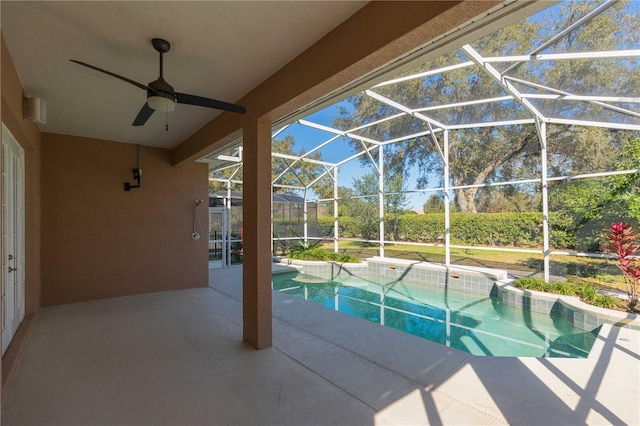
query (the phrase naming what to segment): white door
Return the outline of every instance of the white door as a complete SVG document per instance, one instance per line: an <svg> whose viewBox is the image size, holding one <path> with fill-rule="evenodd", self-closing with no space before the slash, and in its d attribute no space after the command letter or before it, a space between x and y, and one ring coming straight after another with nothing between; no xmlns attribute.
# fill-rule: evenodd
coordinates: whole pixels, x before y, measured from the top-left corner
<svg viewBox="0 0 640 426"><path fill-rule="evenodd" d="M226 250L227 246L226 241L227 228L226 223L226 211L225 207L209 207L209 268L223 268L226 264Z"/></svg>
<svg viewBox="0 0 640 426"><path fill-rule="evenodd" d="M25 314L24 261L24 151L3 123L2 128L2 354L4 354Z"/></svg>

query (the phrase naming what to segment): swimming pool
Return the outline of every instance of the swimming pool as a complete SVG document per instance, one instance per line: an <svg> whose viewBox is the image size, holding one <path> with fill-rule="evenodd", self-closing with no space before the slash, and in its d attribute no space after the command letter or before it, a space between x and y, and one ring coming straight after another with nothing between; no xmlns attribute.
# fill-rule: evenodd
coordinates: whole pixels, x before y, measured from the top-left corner
<svg viewBox="0 0 640 426"><path fill-rule="evenodd" d="M337 276L292 272L272 276L274 289L333 309L476 355L488 356L565 357L587 357L600 329L586 331L575 327L562 318L514 308L503 304L495 297L452 290L446 287L412 283L372 276Z"/></svg>

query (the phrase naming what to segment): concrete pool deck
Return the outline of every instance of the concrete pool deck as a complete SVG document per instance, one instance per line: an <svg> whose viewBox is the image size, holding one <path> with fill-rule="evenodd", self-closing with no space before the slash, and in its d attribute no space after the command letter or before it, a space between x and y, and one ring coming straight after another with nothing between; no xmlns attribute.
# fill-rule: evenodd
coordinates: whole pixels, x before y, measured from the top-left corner
<svg viewBox="0 0 640 426"><path fill-rule="evenodd" d="M379 425L384 424L515 424L523 425L640 424L640 331L605 325L588 359L552 359L477 357L278 293L273 293L273 347L257 352L242 342L241 267L210 270L210 288L174 291L52 307L42 309L2 408L2 424L167 424Z"/></svg>

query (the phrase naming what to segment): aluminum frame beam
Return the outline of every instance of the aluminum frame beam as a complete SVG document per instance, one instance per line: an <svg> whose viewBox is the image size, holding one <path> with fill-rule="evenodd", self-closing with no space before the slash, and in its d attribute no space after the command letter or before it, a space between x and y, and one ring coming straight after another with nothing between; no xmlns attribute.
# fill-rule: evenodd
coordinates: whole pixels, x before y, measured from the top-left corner
<svg viewBox="0 0 640 426"><path fill-rule="evenodd" d="M523 98L521 94L509 81L504 79L503 75L494 67L485 61L485 58L480 55L475 49L468 44L467 44L462 47L462 49L470 58L474 62L500 85L505 90L509 93L522 105L536 117L542 121L546 121L545 116L533 105L527 100Z"/></svg>

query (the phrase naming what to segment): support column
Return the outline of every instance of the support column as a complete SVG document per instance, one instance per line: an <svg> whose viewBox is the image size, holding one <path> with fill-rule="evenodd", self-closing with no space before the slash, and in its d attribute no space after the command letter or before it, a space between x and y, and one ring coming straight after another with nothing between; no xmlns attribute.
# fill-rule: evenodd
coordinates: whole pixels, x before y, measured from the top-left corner
<svg viewBox="0 0 640 426"><path fill-rule="evenodd" d="M307 243L308 241L308 206L307 195L308 187L305 187L304 193L303 214L303 224L304 242Z"/></svg>
<svg viewBox="0 0 640 426"><path fill-rule="evenodd" d="M450 193L449 184L450 177L449 158L449 131L445 129L444 134L443 161L444 159L444 196L445 218L445 265L449 266L451 262L450 249L450 198L449 191Z"/></svg>
<svg viewBox="0 0 640 426"><path fill-rule="evenodd" d="M539 139L541 150L541 187L542 203L543 225L543 240L544 272L544 280L549 283L550 277L550 261L549 257L550 251L549 224L548 182L548 167L547 152L546 123L536 118L536 128L538 132Z"/></svg>
<svg viewBox="0 0 640 426"><path fill-rule="evenodd" d="M384 219L384 172L383 165L384 167L383 154L383 147L384 146L380 145L378 154L379 154L378 162L379 184L379 251L379 257L385 257L384 248L384 238L385 234Z"/></svg>
<svg viewBox="0 0 640 426"><path fill-rule="evenodd" d="M338 193L339 189L338 178L338 167L334 167L334 193L333 206L334 206L333 210L334 220L334 252L338 253L339 249L339 245L338 236L339 231L338 214Z"/></svg>
<svg viewBox="0 0 640 426"><path fill-rule="evenodd" d="M231 177L227 182L227 196L224 203L225 212L226 220L224 224L225 228L223 232L223 262L226 268L231 266L231 227L232 211L231 188Z"/></svg>
<svg viewBox="0 0 640 426"><path fill-rule="evenodd" d="M246 115L243 122L243 238L243 339L257 349L272 347L272 301L271 278L272 268L271 211L272 198L271 191L271 121L266 117L257 118Z"/></svg>

